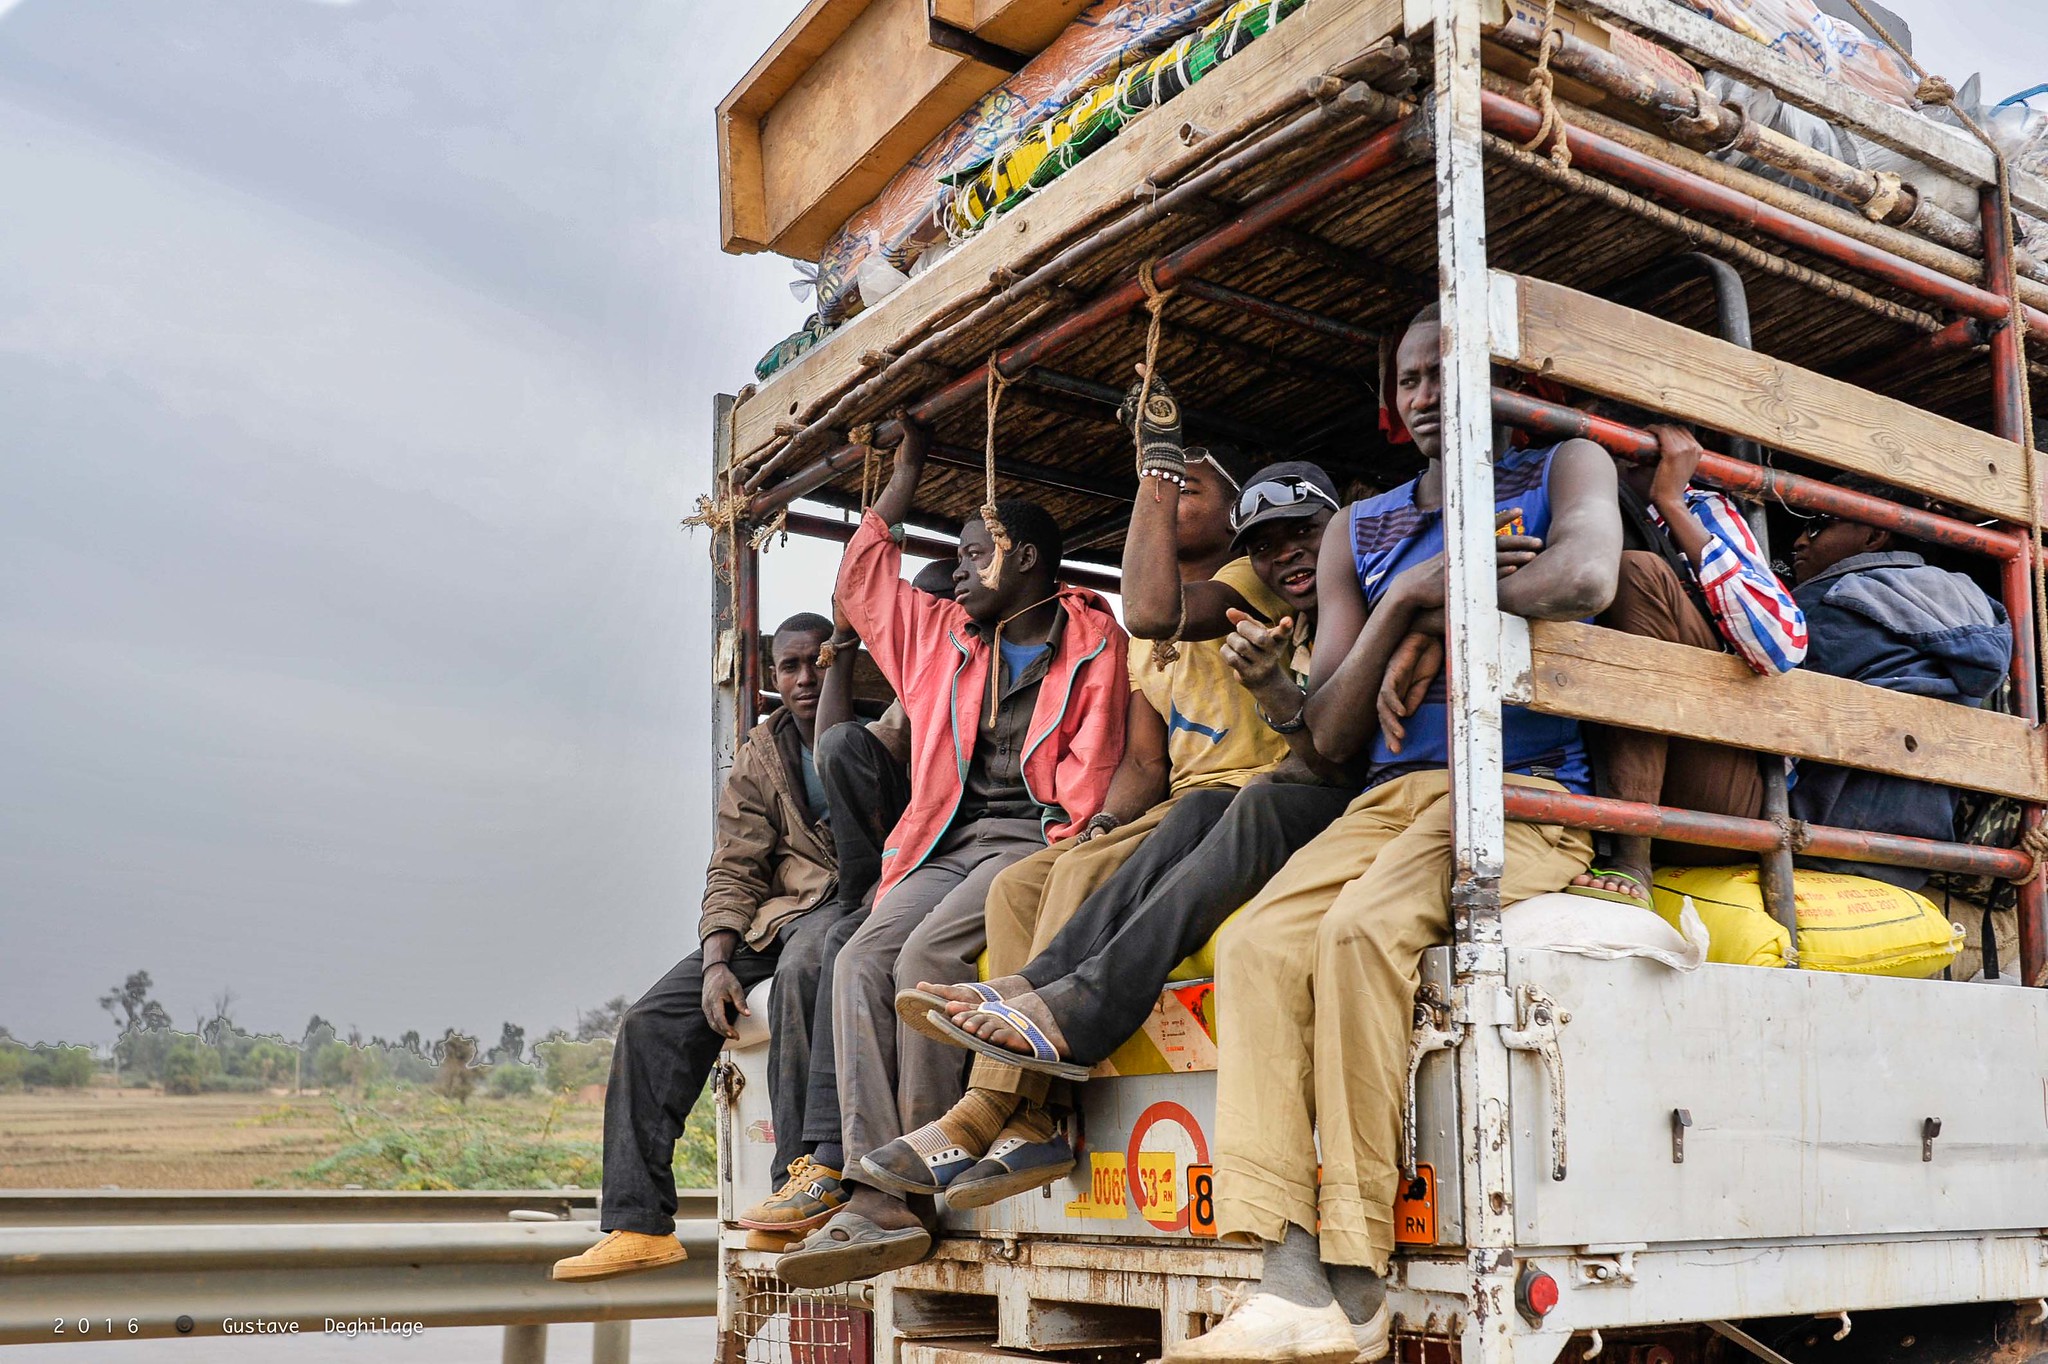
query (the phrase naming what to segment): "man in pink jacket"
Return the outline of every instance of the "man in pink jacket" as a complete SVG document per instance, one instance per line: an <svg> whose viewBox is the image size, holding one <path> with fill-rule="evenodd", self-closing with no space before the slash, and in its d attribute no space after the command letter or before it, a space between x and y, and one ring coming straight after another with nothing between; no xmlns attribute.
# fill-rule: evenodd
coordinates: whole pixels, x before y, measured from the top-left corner
<svg viewBox="0 0 2048 1364"><path fill-rule="evenodd" d="M985 939L984 903L989 883L1002 868L1080 829L1100 810L1122 753L1127 705L1126 636L1097 593L1060 585L1057 574L1063 547L1059 525L1042 507L1018 500L996 504L1011 544L1001 555L980 516L969 519L960 532L954 599L932 598L903 580L898 534L923 470L926 434L911 427L897 451L893 475L846 548L836 588L837 604L904 705L911 722L911 802L889 839L873 911L834 964L832 1029L836 1046L846 1204L777 1265L793 1285L822 1287L912 1264L930 1254L932 1234L906 1199L885 1191L860 1165L863 1156L944 1114L965 1091L961 1053L902 1027L893 1008L898 989L925 980L972 979Z"/></svg>

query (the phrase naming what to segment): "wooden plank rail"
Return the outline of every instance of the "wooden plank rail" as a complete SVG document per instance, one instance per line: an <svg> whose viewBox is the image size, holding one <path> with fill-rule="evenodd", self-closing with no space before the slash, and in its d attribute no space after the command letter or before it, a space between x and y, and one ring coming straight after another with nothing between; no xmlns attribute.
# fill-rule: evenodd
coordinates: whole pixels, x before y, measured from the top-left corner
<svg viewBox="0 0 2048 1364"><path fill-rule="evenodd" d="M1496 316L1505 308L1518 319L1518 328L1494 327L1496 358L1517 368L1760 443L2011 522L2028 522L2023 458L2015 445L1991 434L1591 295L1535 279L1496 273L1495 291L1513 290L1515 298L1494 300Z"/></svg>
<svg viewBox="0 0 2048 1364"><path fill-rule="evenodd" d="M1528 621L1529 657L1526 677L1515 682L1510 699L1547 713L1985 791L2034 802L2048 798L2048 737L2019 718L1801 670L1774 677L1759 677L1737 657L1579 623Z"/></svg>

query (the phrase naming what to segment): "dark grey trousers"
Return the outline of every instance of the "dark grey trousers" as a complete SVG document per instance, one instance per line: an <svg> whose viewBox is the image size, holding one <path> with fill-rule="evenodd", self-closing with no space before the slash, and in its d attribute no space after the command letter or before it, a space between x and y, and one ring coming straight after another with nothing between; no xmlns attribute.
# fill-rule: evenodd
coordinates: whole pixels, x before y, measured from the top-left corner
<svg viewBox="0 0 2048 1364"><path fill-rule="evenodd" d="M725 1041L704 1016L702 1005L703 962L701 949L682 960L625 1013L616 1040L606 1098L601 1228L664 1235L673 1231L676 1195L672 1166L675 1145ZM777 981L770 1009L769 1088L776 1138L776 1182L789 1162L804 1151L801 1136L809 1070L808 1038L818 996L826 946L839 916L836 905L830 902L788 923L764 951L742 944L728 963L746 990L773 975Z"/></svg>
<svg viewBox="0 0 2048 1364"><path fill-rule="evenodd" d="M1195 790L1182 797L1128 862L1089 898L1049 945L1021 971L1057 1021L1073 1062L1091 1066L1108 1056L1143 1024L1173 968L1196 951L1300 849L1337 818L1357 793L1353 789L1262 782L1239 790Z"/></svg>
<svg viewBox="0 0 2048 1364"><path fill-rule="evenodd" d="M841 949L867 919L872 893L880 877L882 852L888 836L910 801L909 773L863 725L851 722L834 726L819 737L814 758L832 810L839 875L835 921L820 945L821 971L808 1030L807 1093L802 1105L803 1125L798 1135L806 1150L840 1141L841 1123L832 1017L834 965ZM783 1129L777 1112L778 1138Z"/></svg>

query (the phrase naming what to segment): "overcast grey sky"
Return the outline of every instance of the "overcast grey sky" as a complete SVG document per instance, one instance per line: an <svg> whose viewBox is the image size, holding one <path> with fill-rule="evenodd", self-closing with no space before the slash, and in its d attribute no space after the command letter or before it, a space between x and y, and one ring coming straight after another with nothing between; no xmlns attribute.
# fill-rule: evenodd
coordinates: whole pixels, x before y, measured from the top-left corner
<svg viewBox="0 0 2048 1364"><path fill-rule="evenodd" d="M675 526L708 477L709 395L744 382L757 355L803 320L784 261L719 254L711 109L799 5L788 0L0 0L0 453L0 1022L26 1038L105 1038L95 995L144 966L181 1024L229 985L248 1024L295 1034L313 1011L373 1033L569 1024L576 1008L643 988L692 944L706 840L707 576L704 545ZM2048 77L2033 0L1895 0L1935 67L1960 77L1982 63L1998 95ZM769 557L768 616L808 606L830 558L794 547Z"/></svg>

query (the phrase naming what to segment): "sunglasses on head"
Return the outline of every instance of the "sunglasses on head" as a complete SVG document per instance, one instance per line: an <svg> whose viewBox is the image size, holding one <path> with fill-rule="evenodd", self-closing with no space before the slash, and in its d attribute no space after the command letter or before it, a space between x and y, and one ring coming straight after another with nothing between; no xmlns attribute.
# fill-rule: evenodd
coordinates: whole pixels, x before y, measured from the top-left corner
<svg viewBox="0 0 2048 1364"><path fill-rule="evenodd" d="M1240 528L1253 517L1266 509L1291 507L1313 500L1321 502L1335 510L1337 504L1332 497L1307 479L1290 475L1258 482L1243 490L1235 507L1232 521L1233 529Z"/></svg>
<svg viewBox="0 0 2048 1364"><path fill-rule="evenodd" d="M1201 446L1187 446L1183 452L1183 457L1190 466L1197 464L1206 464L1234 493L1240 485L1211 450Z"/></svg>

